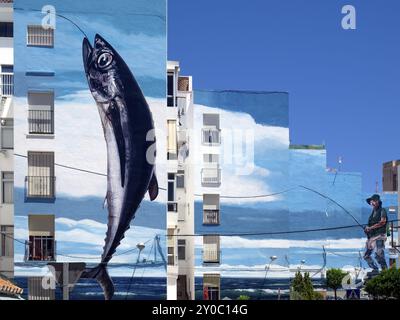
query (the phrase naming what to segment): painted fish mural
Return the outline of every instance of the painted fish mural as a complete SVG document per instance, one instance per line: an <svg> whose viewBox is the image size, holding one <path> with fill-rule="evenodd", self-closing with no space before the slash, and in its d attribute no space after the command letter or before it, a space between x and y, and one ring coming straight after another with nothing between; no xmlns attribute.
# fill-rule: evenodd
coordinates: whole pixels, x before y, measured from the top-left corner
<svg viewBox="0 0 400 320"><path fill-rule="evenodd" d="M102 287L106 301L112 299L114 292L114 284L107 271L107 265L112 258L126 231L130 228L130 224L147 191L152 202L158 197L158 183L156 178L154 160L149 159L148 154L155 156L155 138L150 138L154 132L154 123L150 109L142 92L130 69L115 49L99 35L95 35L93 47L85 36L83 43L83 63L90 91L97 104L107 146L108 168L107 192L104 206L108 209L108 225L101 262L96 268L84 270L82 278L95 278Z"/></svg>

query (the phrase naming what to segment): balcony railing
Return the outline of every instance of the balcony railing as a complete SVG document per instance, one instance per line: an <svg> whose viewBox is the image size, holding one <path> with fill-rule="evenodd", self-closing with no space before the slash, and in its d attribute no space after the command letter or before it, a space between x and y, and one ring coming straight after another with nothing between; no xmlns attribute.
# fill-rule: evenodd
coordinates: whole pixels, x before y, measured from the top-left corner
<svg viewBox="0 0 400 320"><path fill-rule="evenodd" d="M56 242L53 237L33 237L33 239L29 241L25 241L25 249L24 260L25 262L36 261L38 262L43 261L56 261Z"/></svg>
<svg viewBox="0 0 400 320"><path fill-rule="evenodd" d="M206 249L204 250L203 251L203 263L206 264L220 264L221 250L212 250Z"/></svg>
<svg viewBox="0 0 400 320"><path fill-rule="evenodd" d="M12 73L0 73L0 96L12 96L14 93L14 74Z"/></svg>
<svg viewBox="0 0 400 320"><path fill-rule="evenodd" d="M201 170L202 184L205 187L216 187L220 186L221 182L221 169L219 168L205 168Z"/></svg>
<svg viewBox="0 0 400 320"><path fill-rule="evenodd" d="M203 211L203 224L206 225L219 225L220 223L220 211L218 210L212 210L206 209L204 210Z"/></svg>
<svg viewBox="0 0 400 320"><path fill-rule="evenodd" d="M215 128L211 129L203 129L202 132L202 141L203 145L212 145L210 146L220 145L221 143L221 130L217 129L218 128Z"/></svg>
<svg viewBox="0 0 400 320"><path fill-rule="evenodd" d="M54 134L54 112L51 110L35 110L31 109L30 111L29 109L29 116L28 120L29 124L29 133L32 134Z"/></svg>
<svg viewBox="0 0 400 320"><path fill-rule="evenodd" d="M52 176L27 176L25 179L25 190L27 199L55 199L55 185L56 177Z"/></svg>
<svg viewBox="0 0 400 320"><path fill-rule="evenodd" d="M46 29L44 28L40 25L30 25L29 27L28 25L27 36L27 45L30 46L49 47L53 47L54 45L54 29L50 28Z"/></svg>

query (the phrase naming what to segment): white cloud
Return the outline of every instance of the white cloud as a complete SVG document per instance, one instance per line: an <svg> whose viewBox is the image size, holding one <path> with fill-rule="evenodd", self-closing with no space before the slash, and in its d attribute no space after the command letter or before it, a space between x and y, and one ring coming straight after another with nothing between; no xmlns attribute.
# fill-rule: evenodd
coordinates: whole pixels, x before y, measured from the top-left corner
<svg viewBox="0 0 400 320"><path fill-rule="evenodd" d="M286 249L295 248L316 248L320 249L323 245L328 249L362 249L365 245L365 239L360 238L331 240L327 239L313 240L300 240L278 239L249 239L237 236L227 237L221 236L221 248L240 248L244 249L259 248L259 249L266 248L272 248L281 249L288 248ZM202 247L202 237L197 237L195 242L197 247Z"/></svg>
<svg viewBox="0 0 400 320"><path fill-rule="evenodd" d="M54 140L26 139L27 125L26 120L28 116L23 98L15 98L16 109L15 136L16 153L24 155L31 150L41 151L54 150L56 163L102 174L106 174L107 164L106 146L96 104L88 91L81 91L65 96L58 100L55 120L56 134ZM222 130L228 130L233 127L241 128L255 131L255 148L262 148L266 150L286 150L288 145L288 129L257 124L249 114L235 112L195 105L195 123L199 123L199 118L203 112L221 113ZM222 185L219 191L225 195L239 195L270 194L280 190L275 190L271 183L271 174L279 174L266 167L254 166L252 175L239 175L235 173L237 166L222 163ZM57 193L76 197L93 196L104 197L106 192L106 177L56 166ZM156 168L160 187L166 187L166 124L167 110L164 99L147 98L152 111L157 133L157 161ZM191 141L195 162L195 193L207 192L207 188L202 188L200 173L203 165L201 151L203 147L201 143L200 127L196 127L194 137ZM21 169L16 171L15 185L22 188L27 170L27 159L16 157L16 165ZM236 203L280 200L279 195L265 198L249 199L224 199L225 202ZM156 201L166 203L166 193L162 191ZM241 187L242 192L238 192L237 186Z"/></svg>

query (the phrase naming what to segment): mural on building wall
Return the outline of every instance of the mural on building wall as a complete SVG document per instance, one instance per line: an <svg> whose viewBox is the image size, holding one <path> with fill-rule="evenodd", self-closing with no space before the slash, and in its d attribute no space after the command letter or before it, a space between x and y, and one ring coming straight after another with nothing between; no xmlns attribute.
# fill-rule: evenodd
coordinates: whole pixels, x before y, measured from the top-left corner
<svg viewBox="0 0 400 320"><path fill-rule="evenodd" d="M289 255L290 243L287 238L274 232L290 230L289 206L285 192L290 189L288 176L289 160L289 133L288 94L271 92L210 91L196 90L195 95L195 132L199 134L195 139L200 145L202 140L203 114L218 114L220 118L221 140L220 148L199 145L195 150L197 159L203 159L202 153L218 153L221 172L221 185L217 188L205 187L201 185L201 171L205 163L197 163L196 192L206 194L220 194L220 224L211 226L203 223L203 199L196 197L195 210L195 223L196 233L207 234L233 234L234 236L220 236L221 257L219 265L203 265L202 242L198 239L196 250L196 267L200 276L206 273L220 273L222 278L221 297L245 294L257 299L260 293L263 298L276 294L280 287L282 295L286 293L289 283L289 273L286 260ZM263 285L267 265L269 267L267 279ZM245 284L247 290L238 289ZM232 289L237 286L237 290Z"/></svg>
<svg viewBox="0 0 400 320"><path fill-rule="evenodd" d="M89 269L109 259L117 249L108 267L115 284L115 298L164 298L166 293L162 288L165 278L165 264L156 248L165 250L165 192L161 192L156 199L157 189L153 172L153 164L144 165L142 158L131 158L132 145L145 149L148 144L154 145L154 150L166 150L166 141L152 137L148 142L138 131L133 138L129 130L119 131L117 108L108 113L113 124L113 137L103 130L96 104L100 96L93 94L94 89L102 89L89 79L90 92L82 58L83 31L89 39L97 39L96 45L100 44L100 32L104 43L110 43L110 53L115 60L111 61L108 55L99 56L99 63L107 70L112 66L119 67L118 81L125 82L117 89L132 88L115 98L118 106L127 105L129 125L124 119L124 110L120 109L121 128L131 125L144 131L155 127L160 136L165 136L166 76L166 4L164 0L148 0L104 2L100 8L94 0L71 3L59 0L43 1L16 0L15 5L15 154L15 230L17 239L29 240L28 215L54 215L55 243L54 254L58 262L86 262ZM25 247L20 244L15 247L16 276L39 275L47 272L40 263L29 261L32 257L26 256ZM67 18L56 17L56 28L41 39L34 26L40 26L44 17L41 10L44 5L53 5L57 14ZM159 283L160 287L137 292L135 283L128 289L127 277L131 277L134 264L143 274L143 282L150 281ZM90 294L78 284L74 291L74 299L102 299L104 294L95 281ZM157 175L160 186L166 186L166 154L159 152L156 159ZM141 167L142 179L132 179L132 167ZM112 215L119 210L120 224L109 221L108 212ZM135 195L122 200L121 207L116 202L121 192ZM116 190L111 188L112 180L123 176ZM135 219L122 242L118 245L135 213ZM139 262L137 244L144 244ZM105 250L103 246L106 232L107 236ZM93 69L86 69L93 77ZM114 140L116 151L110 144ZM104 205L106 192L108 205ZM145 194L150 184L150 193ZM45 45L37 41L46 40Z"/></svg>
<svg viewBox="0 0 400 320"><path fill-rule="evenodd" d="M106 267L124 237L126 231L130 228L130 224L146 192L149 191L150 200L154 201L158 195L158 184L154 168L156 148L153 148L153 158L149 158L148 152L155 142L155 137L149 138L149 134L154 134L154 124L151 112L142 91L125 62L114 48L99 35L96 35L93 47L86 37L83 41L83 62L90 90L97 104L102 124L108 151L107 170L107 191L105 199L105 205L109 211L107 235L101 261L97 267L85 271L82 277L87 278L96 278L102 287L105 293L106 300L111 299L115 291L114 286L107 272Z"/></svg>
<svg viewBox="0 0 400 320"><path fill-rule="evenodd" d="M197 178L197 191L205 193L216 193L221 195L220 225L211 227L203 224L203 205L201 199L197 198L196 207L196 232L206 234L238 234L238 236L221 236L221 263L217 266L203 266L200 240L197 244L196 253L196 264L200 274L216 272L225 278L225 287L232 287L233 283L239 284L242 279L247 279L255 287L240 291L256 299L259 291L266 298L277 294L288 295L290 279L297 270L307 271L316 279L320 278L327 268L338 267L354 272L354 265L359 265L359 251L364 250L363 231L358 227L338 231L328 229L339 226L354 225L355 221L345 210L351 213L358 221L362 221L361 209L362 203L361 174L327 169L327 151L323 145L307 145L289 146L288 104L287 93L240 92L230 91L195 91L196 132L201 132L202 114L211 114L216 113L220 115L222 140L221 155L221 187L216 189L204 188L199 184L201 177ZM240 170L246 162L246 151L238 147L238 155L233 151L233 159L238 159L242 162L224 161L228 151L234 149L231 134L235 130L242 131L252 129L254 138L254 155L248 155L250 171L244 173ZM222 295L231 293L221 285ZM316 230L315 232L295 233L300 230ZM198 164L197 172L201 172L202 164ZM256 281L256 278L262 279L267 276L266 281ZM337 203L345 208L344 211ZM195 158L201 158L200 154Z"/></svg>

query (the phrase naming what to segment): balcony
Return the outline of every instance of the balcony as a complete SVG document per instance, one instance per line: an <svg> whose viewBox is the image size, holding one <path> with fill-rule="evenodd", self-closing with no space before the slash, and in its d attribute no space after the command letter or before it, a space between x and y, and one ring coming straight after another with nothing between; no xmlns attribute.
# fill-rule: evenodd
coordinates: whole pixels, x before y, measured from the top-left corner
<svg viewBox="0 0 400 320"><path fill-rule="evenodd" d="M212 250L206 249L204 250L203 251L203 264L220 264L221 259L221 250Z"/></svg>
<svg viewBox="0 0 400 320"><path fill-rule="evenodd" d="M32 109L30 110L29 111L29 116L28 120L29 124L29 134L54 134L54 112L51 110Z"/></svg>
<svg viewBox="0 0 400 320"><path fill-rule="evenodd" d="M24 262L31 262L33 261L40 262L56 261L56 242L53 237L41 236L30 236L30 240L25 242L25 249Z"/></svg>
<svg viewBox="0 0 400 320"><path fill-rule="evenodd" d="M201 174L202 187L219 187L221 184L221 169L218 167L214 168L206 168L202 169Z"/></svg>
<svg viewBox="0 0 400 320"><path fill-rule="evenodd" d="M203 225L219 225L220 223L220 211L218 210L214 210L204 209L203 212Z"/></svg>
<svg viewBox="0 0 400 320"><path fill-rule="evenodd" d="M12 96L14 93L14 74L12 73L6 73L2 72L1 74L0 72L0 96Z"/></svg>
<svg viewBox="0 0 400 320"><path fill-rule="evenodd" d="M55 185L56 177L52 176L26 176L25 179L25 198L31 200L37 199L40 200L55 200Z"/></svg>
<svg viewBox="0 0 400 320"><path fill-rule="evenodd" d="M221 256L220 243L220 239L219 235L204 235L203 238L203 253L202 251L203 259L203 264L220 264Z"/></svg>

